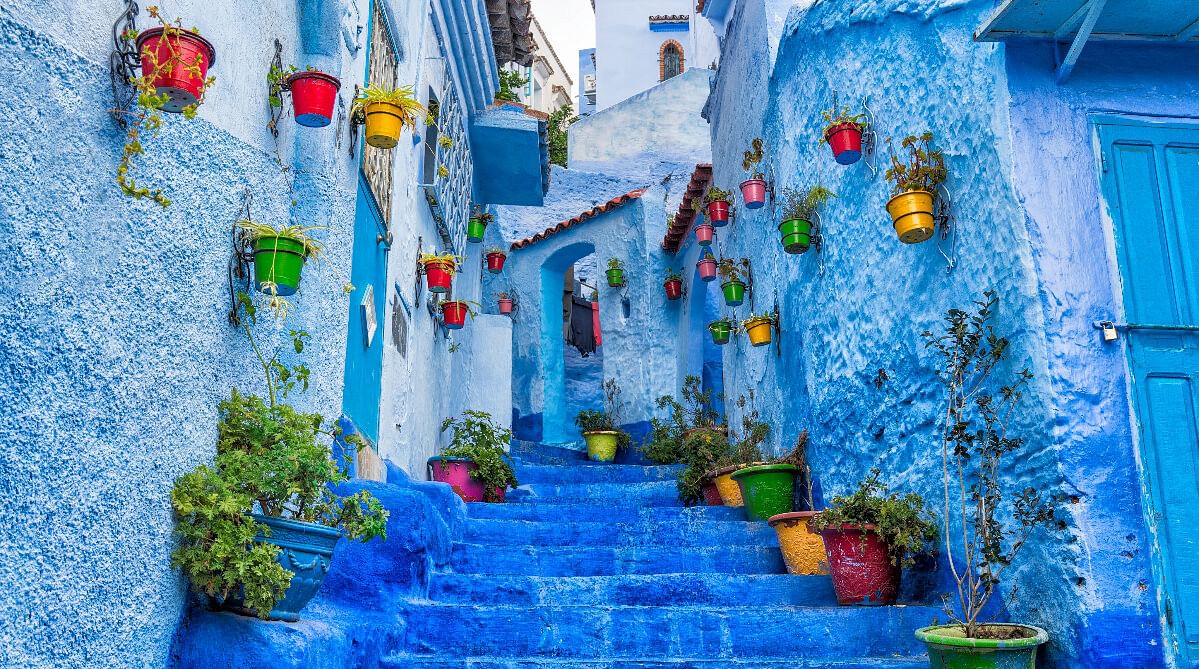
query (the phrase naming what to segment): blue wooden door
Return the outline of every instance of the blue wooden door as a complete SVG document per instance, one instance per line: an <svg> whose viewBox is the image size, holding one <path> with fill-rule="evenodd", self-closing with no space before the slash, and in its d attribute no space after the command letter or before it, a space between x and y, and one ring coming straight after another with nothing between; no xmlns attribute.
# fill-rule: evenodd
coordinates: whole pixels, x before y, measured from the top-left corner
<svg viewBox="0 0 1199 669"><path fill-rule="evenodd" d="M1151 524L1155 528L1164 613L1180 667L1199 667L1199 423L1199 239L1199 125L1126 121L1108 118L1097 126L1103 153L1102 169L1105 195L1112 216L1128 328L1126 332Z"/></svg>
<svg viewBox="0 0 1199 669"><path fill-rule="evenodd" d="M353 423L359 433L377 445L379 429L384 330L384 303L386 299L387 247L380 237L385 228L373 196L364 179L360 178L356 206L352 255L351 279L354 289L349 298L349 315L343 397L343 412Z"/></svg>

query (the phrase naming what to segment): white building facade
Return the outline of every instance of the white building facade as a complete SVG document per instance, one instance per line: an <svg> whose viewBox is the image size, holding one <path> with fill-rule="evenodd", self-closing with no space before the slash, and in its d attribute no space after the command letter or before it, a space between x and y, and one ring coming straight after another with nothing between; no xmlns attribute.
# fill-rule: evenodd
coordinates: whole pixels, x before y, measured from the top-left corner
<svg viewBox="0 0 1199 669"><path fill-rule="evenodd" d="M574 103L573 89L574 83L565 66L554 50L542 27L534 16L531 25L531 32L535 47L532 65L525 67L508 63L507 68L521 73L529 81L516 91L520 102L537 111L550 114L567 105Z"/></svg>

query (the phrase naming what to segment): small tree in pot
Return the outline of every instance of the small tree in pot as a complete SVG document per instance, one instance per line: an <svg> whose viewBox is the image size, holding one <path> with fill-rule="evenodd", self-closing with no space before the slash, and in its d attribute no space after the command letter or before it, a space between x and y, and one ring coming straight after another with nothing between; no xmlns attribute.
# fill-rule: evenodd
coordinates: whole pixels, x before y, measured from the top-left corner
<svg viewBox="0 0 1199 669"><path fill-rule="evenodd" d="M628 433L619 427L622 403L620 399L621 390L615 379L609 379L604 383L605 411L585 410L578 413L575 422L582 432L587 445L588 459L599 462L611 462L615 459L617 452L632 445L632 438Z"/></svg>
<svg viewBox="0 0 1199 669"><path fill-rule="evenodd" d="M1018 372L1008 384L996 386L991 377L1007 356L1010 341L995 334L991 321L998 300L993 292L987 291L971 312L951 308L945 316L945 333L922 332L926 345L939 357L937 376L946 389L944 419L939 432L944 491L944 524L946 553L957 591L960 617L946 605L954 624L920 629L916 636L929 645L930 661L935 668L974 667L979 654L1007 653L1017 658L1012 665L1032 667L1037 647L1048 640L1048 634L1038 627L978 622L1006 570L1038 526L1054 527L1054 501L1032 486L1005 498L1001 475L1003 458L1023 448L1025 440L1009 435L1009 426L1032 375L1027 369ZM1010 518L1001 518L1001 509L1010 511Z"/></svg>
<svg viewBox="0 0 1199 669"><path fill-rule="evenodd" d="M460 418L449 417L442 422L441 431L453 430L450 445L428 461L433 480L449 484L465 502L503 502L507 489L517 487L518 481L505 449L512 437L511 431L495 424L490 413L467 409Z"/></svg>

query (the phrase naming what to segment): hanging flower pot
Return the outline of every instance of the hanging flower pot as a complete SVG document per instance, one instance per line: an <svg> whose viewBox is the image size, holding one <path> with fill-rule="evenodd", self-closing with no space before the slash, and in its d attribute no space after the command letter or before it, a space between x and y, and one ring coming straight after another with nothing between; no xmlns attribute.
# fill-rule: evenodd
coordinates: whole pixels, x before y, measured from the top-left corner
<svg viewBox="0 0 1199 669"><path fill-rule="evenodd" d="M903 243L912 244L925 241L933 235L935 224L933 212L934 193L919 190L903 192L890 199L886 205L896 232Z"/></svg>
<svg viewBox="0 0 1199 669"><path fill-rule="evenodd" d="M711 334L713 342L717 345L725 345L730 341L733 325L732 321L725 319L721 319L708 324L708 328Z"/></svg>
<svg viewBox="0 0 1199 669"><path fill-rule="evenodd" d="M715 227L723 227L728 224L729 218L729 211L730 203L725 200L719 200L708 203L708 212L709 218Z"/></svg>
<svg viewBox="0 0 1199 669"><path fill-rule="evenodd" d="M488 271L493 274L497 274L502 273L506 258L506 256L500 249L495 249L488 252L486 258Z"/></svg>
<svg viewBox="0 0 1199 669"><path fill-rule="evenodd" d="M768 523L776 532L781 550L789 573L795 575L829 575L829 568L822 536L811 527L811 520L818 512L802 511L777 514L769 518Z"/></svg>
<svg viewBox="0 0 1199 669"><path fill-rule="evenodd" d="M803 254L808 250L811 244L811 237L812 226L809 221L802 219L790 219L782 222L778 227L781 237L781 243L786 253L793 254Z"/></svg>
<svg viewBox="0 0 1199 669"><path fill-rule="evenodd" d="M448 291L451 285L452 278L456 270L456 261L452 255L423 254L420 262L423 266L429 291L433 293L444 293Z"/></svg>
<svg viewBox="0 0 1199 669"><path fill-rule="evenodd" d="M465 320L470 311L469 303L461 300L454 300L441 303L441 307L444 318L445 325L447 329L463 329Z"/></svg>
<svg viewBox="0 0 1199 669"><path fill-rule="evenodd" d="M295 119L298 124L308 127L325 127L331 123L333 111L341 82L335 77L320 71L310 70L293 74L287 80L287 85L291 93Z"/></svg>
<svg viewBox="0 0 1199 669"><path fill-rule="evenodd" d="M748 521L765 521L773 516L791 511L795 488L796 477L799 471L798 467L788 464L766 464L739 469L732 474L732 478L738 483L744 503Z"/></svg>
<svg viewBox="0 0 1199 669"><path fill-rule="evenodd" d="M742 325L746 332L752 345L758 347L769 345L772 341L772 335L774 323L773 316L763 315L752 317L743 322Z"/></svg>
<svg viewBox="0 0 1199 669"><path fill-rule="evenodd" d="M831 149L837 163L843 165L849 165L858 161L862 155L862 126L859 122L849 121L828 126L825 130L825 139Z"/></svg>
<svg viewBox="0 0 1199 669"><path fill-rule="evenodd" d="M434 481L449 484L455 493L466 502L480 502L485 501L485 485L471 476L471 472L479 468L476 463L467 458L440 456L434 456L427 461ZM494 499L498 502L504 502L506 489L496 485L494 489Z"/></svg>
<svg viewBox="0 0 1199 669"><path fill-rule="evenodd" d="M676 277L666 279L663 285L668 300L677 300L681 298L683 294L683 284L681 279Z"/></svg>
<svg viewBox="0 0 1199 669"><path fill-rule="evenodd" d="M480 243L483 241L487 227L493 219L493 214L486 212L482 212L474 215L468 220L467 237L468 242L475 243Z"/></svg>
<svg viewBox="0 0 1199 669"><path fill-rule="evenodd" d="M844 524L839 527L821 530L838 603L842 605L882 605L895 603L898 596L901 572L899 567L891 563L889 547L876 531L877 527L871 524L861 526Z"/></svg>
<svg viewBox="0 0 1199 669"><path fill-rule="evenodd" d="M722 283L722 289L727 306L740 306L744 301L744 296L746 287L744 283L738 279L733 279Z"/></svg>
<svg viewBox="0 0 1199 669"><path fill-rule="evenodd" d="M512 313L514 303L511 298L503 297L499 297L497 301L499 313L507 315Z"/></svg>
<svg viewBox="0 0 1199 669"><path fill-rule="evenodd" d="M710 255L706 255L697 262L697 267L701 279L705 282L709 282L715 280L717 273L717 265L715 257Z"/></svg>
<svg viewBox="0 0 1199 669"><path fill-rule="evenodd" d="M707 223L703 223L695 227L694 232L698 245L707 247L712 245L713 237L714 229L712 225Z"/></svg>
<svg viewBox="0 0 1199 669"><path fill-rule="evenodd" d="M980 667L1015 667L1032 668L1036 666L1037 648L1048 641L1048 633L1040 628L1021 624L990 623L983 625L994 638L968 638L962 625L956 624L926 627L915 631L916 637L927 645L929 657L929 666L939 669L974 669Z"/></svg>
<svg viewBox="0 0 1199 669"><path fill-rule="evenodd" d="M601 431L589 431L584 433L587 448L588 458L593 461L610 463L614 461L618 448L620 431L603 430Z"/></svg>
<svg viewBox="0 0 1199 669"><path fill-rule="evenodd" d="M625 285L624 270L624 264L619 258L610 258L608 261L608 268L606 271L606 276L609 287L618 288Z"/></svg>
<svg viewBox="0 0 1199 669"><path fill-rule="evenodd" d="M288 236L266 236L257 238L254 242L255 281L260 292L282 296L291 296L297 291L306 257L304 244Z"/></svg>
<svg viewBox="0 0 1199 669"><path fill-rule="evenodd" d="M397 144L404 125L402 108L395 104L388 102L377 101L365 103L365 110L366 122L365 126L366 142L373 147L383 149L393 149Z"/></svg>
<svg viewBox="0 0 1199 669"><path fill-rule="evenodd" d="M142 31L138 36L136 44L140 56L143 76L159 70L153 82L158 95L165 95L170 99L162 106L163 111L178 113L199 101L203 93L208 70L215 63L215 50L210 42L195 32L175 27L168 28L159 27Z"/></svg>
<svg viewBox="0 0 1199 669"><path fill-rule="evenodd" d="M764 206L766 195L766 183L764 179L760 178L754 178L745 181L740 184L743 200L746 208L751 210L760 208Z"/></svg>

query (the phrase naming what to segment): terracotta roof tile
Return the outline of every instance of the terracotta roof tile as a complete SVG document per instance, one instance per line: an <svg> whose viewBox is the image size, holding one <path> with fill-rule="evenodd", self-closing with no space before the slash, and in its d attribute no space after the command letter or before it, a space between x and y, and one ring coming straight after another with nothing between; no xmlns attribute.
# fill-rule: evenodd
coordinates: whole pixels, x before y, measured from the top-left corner
<svg viewBox="0 0 1199 669"><path fill-rule="evenodd" d="M661 245L665 251L672 254L678 252L698 213L691 205L693 198L702 197L707 186L712 178L712 166L709 162L696 165L679 209L675 216L673 224L669 227Z"/></svg>
<svg viewBox="0 0 1199 669"><path fill-rule="evenodd" d="M533 244L564 230L615 208L632 200L640 198L647 189L640 188L618 196L570 219L559 223L535 235L515 242L510 246L510 250L517 250Z"/></svg>

